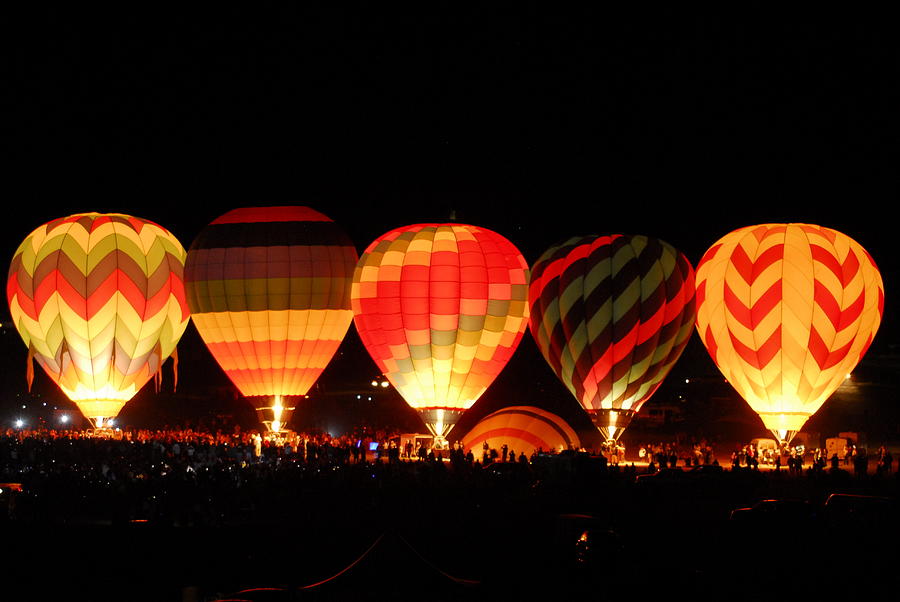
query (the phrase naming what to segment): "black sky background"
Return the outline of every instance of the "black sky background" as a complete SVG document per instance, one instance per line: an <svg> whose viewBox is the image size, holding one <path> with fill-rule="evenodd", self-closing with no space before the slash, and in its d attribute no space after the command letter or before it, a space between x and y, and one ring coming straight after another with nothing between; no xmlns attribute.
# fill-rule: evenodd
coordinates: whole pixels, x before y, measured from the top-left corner
<svg viewBox="0 0 900 602"><path fill-rule="evenodd" d="M896 254L898 57L894 21L870 7L774 6L742 4L738 7L657 5L560 7L524 2L458 3L429 2L411 10L370 3L307 3L160 7L5 7L0 22L3 127L1 253L11 258L16 246L32 229L53 218L81 211L120 211L156 221L177 235L186 248L203 225L235 206L274 203L308 204L342 224L360 250L390 228L416 222L457 220L491 228L513 240L531 264L551 244L575 234L623 232L658 236L678 247L695 265L709 245L734 228L764 222L808 222L836 228L858 240L874 257L884 275L887 305L875 351L886 352L899 338L893 298L898 267ZM521 382L521 373L503 377Z"/></svg>

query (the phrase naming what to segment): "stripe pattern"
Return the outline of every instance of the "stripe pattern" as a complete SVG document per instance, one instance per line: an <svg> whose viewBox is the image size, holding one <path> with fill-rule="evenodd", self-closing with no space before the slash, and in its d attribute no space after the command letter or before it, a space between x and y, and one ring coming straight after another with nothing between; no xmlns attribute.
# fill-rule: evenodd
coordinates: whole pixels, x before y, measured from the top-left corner
<svg viewBox="0 0 900 602"><path fill-rule="evenodd" d="M693 331L695 316L694 271L686 257L666 242L645 236L618 235L574 237L547 250L534 264L529 294L531 308L530 329L540 351L557 376L587 411L616 424L616 415L622 412L623 423L655 392L683 351Z"/></svg>
<svg viewBox="0 0 900 602"><path fill-rule="evenodd" d="M429 423L435 413L444 417L445 425L474 404L508 362L522 338L528 321L527 287L529 272L525 259L510 241L495 232L476 226L452 223L448 224L418 224L394 229L375 240L362 254L354 274L351 295L355 323L363 343L379 368L408 403Z"/></svg>
<svg viewBox="0 0 900 602"><path fill-rule="evenodd" d="M838 231L811 224L763 224L738 229L724 236L705 253L697 268L698 306L697 330L709 353L726 378L773 431L797 431L810 416L815 413L853 369L869 347L880 324L885 303L882 278L872 258L856 241Z"/></svg>
<svg viewBox="0 0 900 602"><path fill-rule="evenodd" d="M504 444L516 453L523 452L528 457L536 450L560 452L569 449L579 449L581 444L577 434L565 420L555 414L534 406L510 406L492 413L480 420L461 440L465 450L471 450L477 455L482 451L484 442L488 443L489 448L500 450Z"/></svg>
<svg viewBox="0 0 900 602"><path fill-rule="evenodd" d="M129 215L86 213L53 220L33 231L16 250L8 273L7 296L12 318L29 351L45 371L88 418L115 417L123 405L159 370L162 363L172 354L190 319L183 284L184 248L172 234L157 224Z"/></svg>
<svg viewBox="0 0 900 602"><path fill-rule="evenodd" d="M256 398L256 407L269 406L271 396L305 395L331 360L347 332L352 320L349 297L351 277L358 257L355 246L337 224L318 211L302 206L237 208L216 219L197 236L188 251L185 271L187 298L194 324L212 355L243 396Z"/></svg>

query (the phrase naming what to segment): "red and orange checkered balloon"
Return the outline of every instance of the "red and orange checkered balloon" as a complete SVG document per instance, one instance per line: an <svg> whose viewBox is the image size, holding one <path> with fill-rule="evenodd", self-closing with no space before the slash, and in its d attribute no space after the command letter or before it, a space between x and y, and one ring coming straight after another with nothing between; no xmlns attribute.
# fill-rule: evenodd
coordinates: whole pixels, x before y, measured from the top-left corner
<svg viewBox="0 0 900 602"><path fill-rule="evenodd" d="M698 332L712 358L732 386L760 416L765 426L787 442L834 392L867 351L881 322L884 305L884 291L881 276L872 258L855 240L833 229L807 224L763 224L738 229L724 236L706 252L697 267Z"/></svg>
<svg viewBox="0 0 900 602"><path fill-rule="evenodd" d="M522 337L528 322L527 288L529 269L523 256L510 241L495 232L476 226L452 223L412 225L395 229L374 240L361 256L354 273L351 297L355 324L365 347L384 375L438 437L445 436L461 414L475 403L510 360Z"/></svg>

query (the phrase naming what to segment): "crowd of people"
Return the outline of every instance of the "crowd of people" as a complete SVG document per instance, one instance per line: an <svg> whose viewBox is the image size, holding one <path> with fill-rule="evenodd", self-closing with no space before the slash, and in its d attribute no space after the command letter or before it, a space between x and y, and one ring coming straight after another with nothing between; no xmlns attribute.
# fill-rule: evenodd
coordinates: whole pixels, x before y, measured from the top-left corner
<svg viewBox="0 0 900 602"><path fill-rule="evenodd" d="M444 449L431 449L424 439L404 439L394 431L360 431L339 436L320 432L267 434L255 431L209 431L192 429L79 431L42 428L38 429L10 429L0 434L0 483L21 483L25 492L10 513L38 520L62 520L86 513L121 520L161 519L185 522L215 523L224 516L251 515L259 509L260 499L286 495L301 497L317 487L349 487L351 482L381 486L389 475L405 474L410 478L426 478L430 469L475 480L479 468L495 465L521 471L523 481L539 479L532 472L548 458L590 459L596 467L634 475L638 469L651 473L667 468L719 465L713 445L707 442L663 442L639 445L627 461L622 445L592 453L582 450L536 450L530 454L501 445L497 450L485 443L477 450L465 449L457 442ZM791 473L802 473L806 456L808 471L824 471L828 468L865 473L869 458L862 448L851 447L845 458L827 458L823 449L807 452L798 446L765 460L780 470L782 456ZM758 468L761 452L750 444L731 453L731 469ZM893 461L888 448L878 449L877 474L893 473Z"/></svg>
<svg viewBox="0 0 900 602"><path fill-rule="evenodd" d="M319 538L337 537L358 528L368 533L399 526L417 534L424 524L444 534L468 533L459 545L493 535L500 541L528 529L541 525L547 543L561 531L553 526L558 517L591 516L612 521L635 537L655 538L660 524L672 529L682 518L688 535L706 531L687 527L717 520L758 495L803 494L821 501L826 493L839 491L896 496L900 482L888 448L878 449L878 469L859 479L851 476L867 451L859 446L845 458L824 459L822 450L803 451L806 463L780 475L752 464L758 449L736 449L730 466L719 466L715 447L722 443L681 440L636 445L626 451L622 445L592 453L584 450L527 450L481 444L469 450L454 442L445 449L429 449L424 439L408 438L397 431L362 431L336 436L321 432L270 434L255 431L181 428L160 430L125 429L98 432L39 428L0 430L0 522L21 535L46 525L45 533L62 533L61 538L77 537L84 525L122 525L125 530L148 522L144 537L177 531L186 539L196 535L277 532L289 524L295 533L313 533L305 544L314 549ZM42 557L43 549L36 541L32 557ZM692 468L717 467L695 472Z"/></svg>
<svg viewBox="0 0 900 602"><path fill-rule="evenodd" d="M718 465L713 445L705 439L698 441L680 444L676 442L660 442L653 444L640 444L638 451L639 461L647 462L650 469L659 469L708 465Z"/></svg>

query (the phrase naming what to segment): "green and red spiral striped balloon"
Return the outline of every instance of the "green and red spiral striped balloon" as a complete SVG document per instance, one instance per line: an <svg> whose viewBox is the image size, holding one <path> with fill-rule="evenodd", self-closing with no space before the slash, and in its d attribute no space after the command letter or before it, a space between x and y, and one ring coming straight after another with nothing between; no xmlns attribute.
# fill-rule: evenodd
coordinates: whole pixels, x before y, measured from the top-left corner
<svg viewBox="0 0 900 602"><path fill-rule="evenodd" d="M555 373L585 409L608 440L616 440L643 403L653 395L683 351L691 335L695 318L694 271L686 257L664 241L640 235L577 236L548 249L533 266L529 292L530 330L542 354Z"/></svg>

